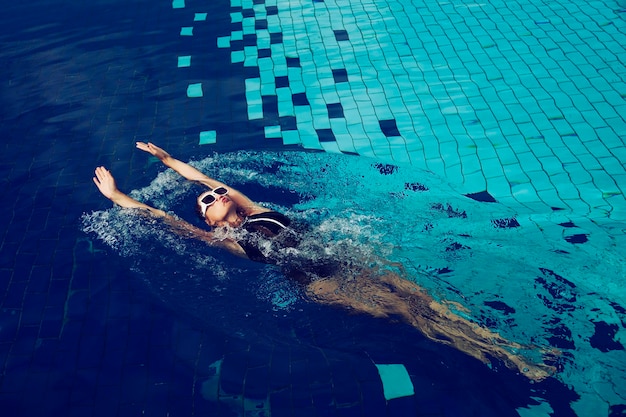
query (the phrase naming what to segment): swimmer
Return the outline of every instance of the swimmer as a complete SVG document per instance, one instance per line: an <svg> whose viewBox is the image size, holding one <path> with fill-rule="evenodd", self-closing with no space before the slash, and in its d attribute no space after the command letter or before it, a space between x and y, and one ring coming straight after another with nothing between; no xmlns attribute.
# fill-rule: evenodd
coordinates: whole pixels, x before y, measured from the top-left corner
<svg viewBox="0 0 626 417"><path fill-rule="evenodd" d="M199 215L212 230L201 229L165 212L133 199L119 190L111 173L103 166L96 168L93 181L103 195L122 208L139 209L164 220L176 233L205 242L209 245L225 249L238 256L258 262L280 265L285 273L302 284L309 299L324 304L336 306L376 317L399 318L417 329L429 339L455 348L489 365L494 357L508 367L534 381L541 381L554 373L554 367L533 363L516 352L535 349L509 341L496 333L454 313L449 303L436 301L422 288L392 272L390 268L373 268L354 262L349 269L334 261L320 261L315 265L279 259L286 252L275 249L297 247L299 240L297 231L285 215L258 205L236 189L206 175L190 165L174 158L164 150L151 143L137 142L137 148L150 154L188 180L204 185L209 189L197 196L196 207ZM248 233L222 234L214 232L220 229L243 230Z"/></svg>

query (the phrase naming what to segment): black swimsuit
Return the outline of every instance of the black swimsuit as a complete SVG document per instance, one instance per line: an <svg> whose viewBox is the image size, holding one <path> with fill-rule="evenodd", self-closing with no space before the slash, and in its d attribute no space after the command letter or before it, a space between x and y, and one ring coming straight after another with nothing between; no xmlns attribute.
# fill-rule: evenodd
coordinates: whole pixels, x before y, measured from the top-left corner
<svg viewBox="0 0 626 417"><path fill-rule="evenodd" d="M278 212L271 211L255 214L248 217L241 226L246 232L237 242L243 249L250 260L268 264L279 265L284 273L291 278L303 284L310 282L311 276L318 277L326 277L336 273L340 264L334 260L321 256L312 257L310 253L297 255L293 253L289 254L282 249L291 248L296 248L301 242L304 231L302 225L294 227L290 219Z"/></svg>
<svg viewBox="0 0 626 417"><path fill-rule="evenodd" d="M291 220L281 213L271 211L255 214L247 217L241 227L248 232L238 243L244 250L249 259L258 262L275 264L278 262L271 255L278 249L297 246L299 240L297 234L290 226ZM269 255L264 254L260 247L263 242L270 241L272 248Z"/></svg>

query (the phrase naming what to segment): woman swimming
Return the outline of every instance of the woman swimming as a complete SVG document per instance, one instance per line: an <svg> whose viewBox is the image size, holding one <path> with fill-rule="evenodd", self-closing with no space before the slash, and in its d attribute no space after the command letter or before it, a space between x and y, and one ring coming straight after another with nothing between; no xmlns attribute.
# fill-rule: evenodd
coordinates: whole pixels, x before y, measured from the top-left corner
<svg viewBox="0 0 626 417"><path fill-rule="evenodd" d="M185 178L209 187L196 199L198 214L213 230L203 230L173 216L136 200L118 190L112 174L104 167L96 167L94 182L102 194L121 207L142 209L164 220L176 233L203 241L210 245L226 249L235 255L259 262L279 265L286 275L302 284L309 299L320 303L337 306L376 317L398 317L419 330L429 339L456 348L488 365L493 357L532 380L540 381L555 371L549 365L532 363L516 352L534 348L508 341L496 333L454 313L450 303L436 301L421 287L400 277L389 264L382 261L372 262L341 260L317 256L303 261L301 256L292 256L300 242L299 231L286 216L256 204L241 192L208 176L189 165L170 156L166 151L151 143L137 142L137 148L151 154Z"/></svg>

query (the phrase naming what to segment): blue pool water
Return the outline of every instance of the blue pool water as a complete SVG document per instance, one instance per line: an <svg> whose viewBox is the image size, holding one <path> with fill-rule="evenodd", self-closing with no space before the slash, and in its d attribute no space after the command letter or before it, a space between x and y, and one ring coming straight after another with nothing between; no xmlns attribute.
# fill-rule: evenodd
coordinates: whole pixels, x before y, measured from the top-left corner
<svg viewBox="0 0 626 417"><path fill-rule="evenodd" d="M625 5L615 1L540 2L533 0L511 2L309 1L92 1L87 4L43 0L3 7L1 40L2 177L0 292L0 409L4 415L338 416L620 416L626 412L626 321L625 268L626 54ZM306 302L300 288L271 267L245 262L166 233L159 226L113 208L92 186L93 167L102 164L111 169L121 189L193 222L194 188L133 147L136 140L150 140L271 207L314 225L329 247L347 255L373 253L404 265L405 275L439 298L461 303L469 317L515 341L560 349L557 375L536 385L496 364L493 370L461 353L428 340L407 325Z"/></svg>

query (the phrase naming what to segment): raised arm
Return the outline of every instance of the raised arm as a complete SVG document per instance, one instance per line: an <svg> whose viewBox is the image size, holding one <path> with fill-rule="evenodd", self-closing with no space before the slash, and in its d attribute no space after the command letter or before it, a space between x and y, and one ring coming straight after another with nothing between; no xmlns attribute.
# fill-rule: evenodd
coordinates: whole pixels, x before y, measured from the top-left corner
<svg viewBox="0 0 626 417"><path fill-rule="evenodd" d="M212 189L219 187L225 187L229 189L229 196L239 207L245 210L248 214L252 214L267 211L269 210L257 204L251 200L245 195L237 190L221 182L210 177L188 164L173 157L163 149L151 143L137 142L136 147L158 158L163 164L172 169L188 180L203 184Z"/></svg>
<svg viewBox="0 0 626 417"><path fill-rule="evenodd" d="M100 192L114 203L124 208L143 209L155 216L163 219L172 229L176 233L187 238L193 238L201 240L212 246L220 247L227 250L236 255L245 257L245 251L234 240L228 239L216 239L214 235L210 232L196 227L165 212L138 201L120 191L117 187L113 176L106 168L101 166L96 168L93 180Z"/></svg>
<svg viewBox="0 0 626 417"><path fill-rule="evenodd" d="M101 166L96 168L93 180L95 184L103 195L114 203L124 208L134 208L146 210L158 217L164 217L169 216L163 211L152 207L138 201L123 193L117 188L115 180L111 173L105 167Z"/></svg>

